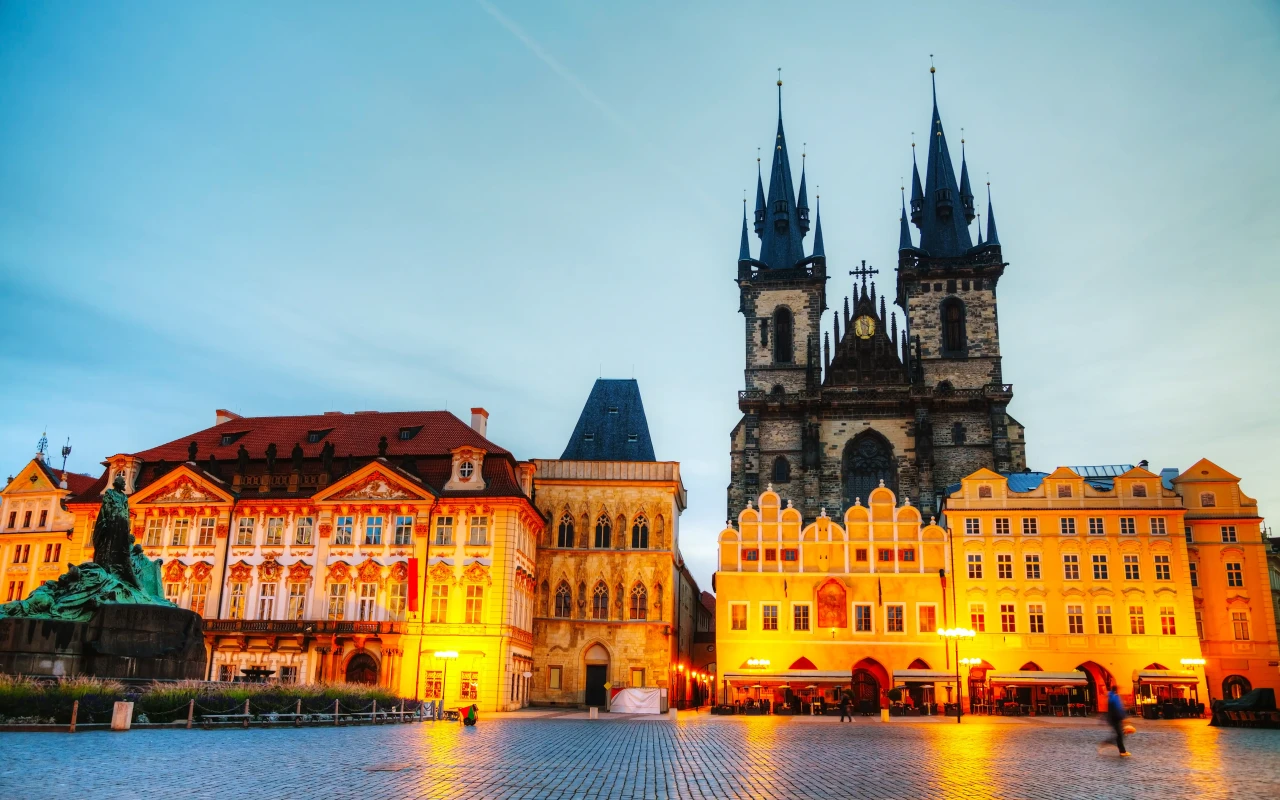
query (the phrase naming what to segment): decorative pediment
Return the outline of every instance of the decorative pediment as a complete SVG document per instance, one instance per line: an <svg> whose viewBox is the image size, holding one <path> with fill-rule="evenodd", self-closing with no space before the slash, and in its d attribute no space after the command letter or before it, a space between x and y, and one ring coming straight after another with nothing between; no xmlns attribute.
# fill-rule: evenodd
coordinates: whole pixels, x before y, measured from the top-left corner
<svg viewBox="0 0 1280 800"><path fill-rule="evenodd" d="M301 561L299 561L289 566L287 574L290 582L309 582L311 578L312 570L311 566Z"/></svg>
<svg viewBox="0 0 1280 800"><path fill-rule="evenodd" d="M395 582L404 582L408 577L408 568L406 562L400 561L392 565L390 572L390 579Z"/></svg>
<svg viewBox="0 0 1280 800"><path fill-rule="evenodd" d="M1088 594L1093 597L1101 597L1099 596L1113 597L1114 593L1111 589L1103 587L1095 587L1089 590Z"/></svg>
<svg viewBox="0 0 1280 800"><path fill-rule="evenodd" d="M357 569L357 574L361 582L368 583L383 583L382 567L370 558L363 562Z"/></svg>
<svg viewBox="0 0 1280 800"><path fill-rule="evenodd" d="M282 565L274 558L268 558L261 563L257 568L258 576L260 582L269 583L274 583L278 581L283 571Z"/></svg>
<svg viewBox="0 0 1280 800"><path fill-rule="evenodd" d="M165 582L170 583L181 583L184 579L186 570L185 566L179 560L172 560L164 566L163 573Z"/></svg>
<svg viewBox="0 0 1280 800"><path fill-rule="evenodd" d="M196 582L203 582L208 580L212 572L213 565L207 562L197 562L192 565L192 579Z"/></svg>
<svg viewBox="0 0 1280 800"><path fill-rule="evenodd" d="M453 567L443 562L438 562L429 568L428 572L428 576L431 583L452 585L455 581Z"/></svg>
<svg viewBox="0 0 1280 800"><path fill-rule="evenodd" d="M231 581L239 583L249 581L252 574L253 567L243 561L240 561L230 566L229 571Z"/></svg>
<svg viewBox="0 0 1280 800"><path fill-rule="evenodd" d="M473 563L463 571L462 580L464 583L488 585L492 585L492 580L488 569L478 562Z"/></svg>
<svg viewBox="0 0 1280 800"><path fill-rule="evenodd" d="M329 566L327 575L329 583L348 583L352 582L352 571L349 565L341 561L339 561Z"/></svg>
<svg viewBox="0 0 1280 800"><path fill-rule="evenodd" d="M51 483L45 473L33 458L23 470L4 487L5 494L28 492L48 492L59 488Z"/></svg>
<svg viewBox="0 0 1280 800"><path fill-rule="evenodd" d="M138 492L131 499L131 504L148 503L148 504L175 503L188 505L231 502L231 497L226 492L215 486L205 477L194 472L187 465L180 465L157 481Z"/></svg>
<svg viewBox="0 0 1280 800"><path fill-rule="evenodd" d="M1037 584L1033 585L1025 586L1023 592L1026 596L1045 597L1047 594L1046 590L1043 584Z"/></svg>
<svg viewBox="0 0 1280 800"><path fill-rule="evenodd" d="M384 462L375 461L336 482L315 496L316 501L407 501L433 499L433 495L407 477L399 474Z"/></svg>

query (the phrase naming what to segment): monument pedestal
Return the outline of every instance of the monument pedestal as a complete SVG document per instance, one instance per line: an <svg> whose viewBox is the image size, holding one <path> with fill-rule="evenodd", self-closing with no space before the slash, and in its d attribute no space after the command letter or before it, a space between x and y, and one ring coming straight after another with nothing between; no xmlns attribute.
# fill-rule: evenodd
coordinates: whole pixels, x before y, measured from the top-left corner
<svg viewBox="0 0 1280 800"><path fill-rule="evenodd" d="M191 611L174 607L144 604L106 604L100 606L88 623L35 618L0 618L0 673L61 677L80 675L127 680L204 680L207 660L204 644L202 617Z"/></svg>

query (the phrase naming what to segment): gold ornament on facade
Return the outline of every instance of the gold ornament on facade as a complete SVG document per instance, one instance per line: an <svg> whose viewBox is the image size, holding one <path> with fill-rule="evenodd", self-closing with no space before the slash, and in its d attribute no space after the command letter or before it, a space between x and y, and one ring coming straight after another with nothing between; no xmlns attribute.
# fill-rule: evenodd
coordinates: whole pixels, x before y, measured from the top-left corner
<svg viewBox="0 0 1280 800"><path fill-rule="evenodd" d="M172 560L164 566L164 580L168 583L183 583L186 570L185 566L179 560Z"/></svg>
<svg viewBox="0 0 1280 800"><path fill-rule="evenodd" d="M267 582L274 583L278 581L283 571L282 565L273 557L267 557L257 568L258 576L260 582Z"/></svg>
<svg viewBox="0 0 1280 800"><path fill-rule="evenodd" d="M352 572L350 566L344 562L338 561L328 568L327 576L330 583L352 583Z"/></svg>
<svg viewBox="0 0 1280 800"><path fill-rule="evenodd" d="M297 561L288 568L288 577L291 582L309 582L311 577L312 570L311 566L301 561Z"/></svg>
<svg viewBox="0 0 1280 800"><path fill-rule="evenodd" d="M462 578L464 583L489 585L493 583L488 569L478 562L473 563L464 570Z"/></svg>
<svg viewBox="0 0 1280 800"><path fill-rule="evenodd" d="M204 582L210 577L213 567L211 563L200 561L192 565L192 579L197 582Z"/></svg>
<svg viewBox="0 0 1280 800"><path fill-rule="evenodd" d="M403 582L408 578L408 570L406 562L400 561L392 565L389 578L396 583Z"/></svg>
<svg viewBox="0 0 1280 800"><path fill-rule="evenodd" d="M453 567L443 562L438 562L428 569L428 577L432 583L451 585L455 583L454 572Z"/></svg>
<svg viewBox="0 0 1280 800"><path fill-rule="evenodd" d="M382 573L382 566L370 558L363 562L357 569L357 573L361 582L368 583L377 583L381 584L385 582Z"/></svg>

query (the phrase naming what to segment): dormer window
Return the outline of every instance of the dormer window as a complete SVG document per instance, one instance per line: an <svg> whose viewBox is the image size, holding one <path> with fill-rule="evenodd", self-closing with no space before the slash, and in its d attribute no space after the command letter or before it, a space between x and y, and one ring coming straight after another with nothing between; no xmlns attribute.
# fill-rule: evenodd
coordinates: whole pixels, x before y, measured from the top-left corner
<svg viewBox="0 0 1280 800"><path fill-rule="evenodd" d="M407 426L399 428L399 440L403 441L407 441L412 439L419 433L423 426L419 425L420 426Z"/></svg>
<svg viewBox="0 0 1280 800"><path fill-rule="evenodd" d="M619 408L616 406L609 406L607 410L608 414L615 414L615 415L619 413Z"/></svg>
<svg viewBox="0 0 1280 800"><path fill-rule="evenodd" d="M233 444L247 433L247 431L237 431L239 432L222 433L220 440L220 446L227 446Z"/></svg>
<svg viewBox="0 0 1280 800"><path fill-rule="evenodd" d="M1057 497L1062 498L1072 498L1072 489L1070 485L1064 484L1057 485Z"/></svg>
<svg viewBox="0 0 1280 800"><path fill-rule="evenodd" d="M474 473L474 464L470 461L464 461L459 467L459 474L462 479L469 479Z"/></svg>
<svg viewBox="0 0 1280 800"><path fill-rule="evenodd" d="M628 442L633 443L638 442L638 434L634 433L628 433Z"/></svg>
<svg viewBox="0 0 1280 800"><path fill-rule="evenodd" d="M594 433L587 432L583 434L583 441L590 442L594 441Z"/></svg>
<svg viewBox="0 0 1280 800"><path fill-rule="evenodd" d="M1132 497L1137 498L1147 498L1147 487L1142 484L1137 484L1132 487Z"/></svg>
<svg viewBox="0 0 1280 800"><path fill-rule="evenodd" d="M319 429L308 431L308 442L313 444L321 442L332 430L332 428L328 429Z"/></svg>

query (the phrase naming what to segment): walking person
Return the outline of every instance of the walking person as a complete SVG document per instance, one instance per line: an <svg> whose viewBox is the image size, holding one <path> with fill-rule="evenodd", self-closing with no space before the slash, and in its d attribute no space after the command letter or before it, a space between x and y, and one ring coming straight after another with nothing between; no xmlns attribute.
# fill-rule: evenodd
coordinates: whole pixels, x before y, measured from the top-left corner
<svg viewBox="0 0 1280 800"><path fill-rule="evenodd" d="M1116 687L1114 685L1109 689L1107 713L1107 720L1114 732L1114 736L1105 740L1104 745L1115 744L1121 757L1130 757L1131 755L1126 749L1124 740L1126 711Z"/></svg>
<svg viewBox="0 0 1280 800"><path fill-rule="evenodd" d="M849 695L846 693L842 693L840 701L840 710L841 714L839 722L843 722L847 720L851 722L852 718Z"/></svg>

